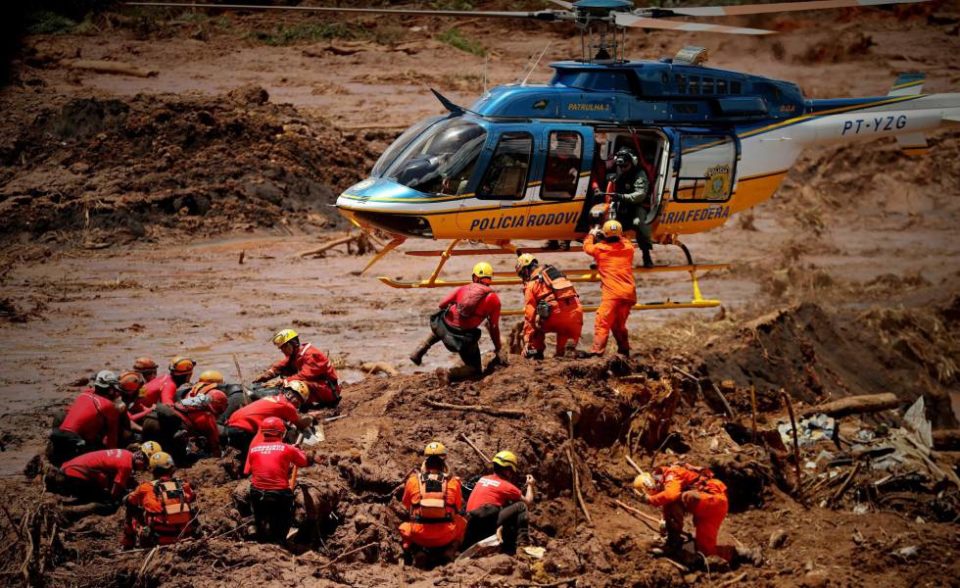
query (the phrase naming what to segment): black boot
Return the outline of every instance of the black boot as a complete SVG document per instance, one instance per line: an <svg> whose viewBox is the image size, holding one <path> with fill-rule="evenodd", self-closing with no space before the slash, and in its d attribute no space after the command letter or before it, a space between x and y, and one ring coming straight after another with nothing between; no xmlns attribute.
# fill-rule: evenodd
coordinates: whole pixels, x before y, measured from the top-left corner
<svg viewBox="0 0 960 588"><path fill-rule="evenodd" d="M434 335L429 335L408 358L416 365L421 366L423 357L437 341Z"/></svg>
<svg viewBox="0 0 960 588"><path fill-rule="evenodd" d="M650 249L642 249L642 259L644 268L653 268L655 264L652 259Z"/></svg>

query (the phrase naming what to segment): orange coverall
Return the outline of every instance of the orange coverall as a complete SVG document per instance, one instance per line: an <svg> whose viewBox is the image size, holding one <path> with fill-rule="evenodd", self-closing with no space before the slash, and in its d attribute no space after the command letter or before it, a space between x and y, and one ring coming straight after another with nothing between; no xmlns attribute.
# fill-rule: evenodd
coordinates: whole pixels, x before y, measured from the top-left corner
<svg viewBox="0 0 960 588"><path fill-rule="evenodd" d="M541 352L546 348L545 337L546 333L557 333L556 357L563 357L568 341L572 341L575 347L579 341L583 325L583 309L578 297L574 296L561 300L557 299L551 287L545 281L536 278L544 271L541 266L532 271L531 278L524 284L524 314L525 320L523 334L526 349ZM537 316L536 306L540 300L546 300L550 307L550 315L545 322Z"/></svg>
<svg viewBox="0 0 960 588"><path fill-rule="evenodd" d="M456 512L452 513L452 520L448 522L431 522L425 523L412 520L400 524L400 532L403 542L403 547L405 551L412 545L428 548L444 547L462 540L466 527L466 520L459 514L463 509L463 504L460 478L454 477L447 482L446 495L446 503L452 506ZM402 500L403 504L407 511L412 513L415 502L419 504L420 496L418 479L419 473L414 473L407 479Z"/></svg>
<svg viewBox="0 0 960 588"><path fill-rule="evenodd" d="M648 504L662 508L669 533L679 535L683 527L683 516L687 511L692 514L696 531L695 542L697 550L707 556L718 555L729 561L733 554L733 546L717 546L719 530L728 512L728 502L725 484L715 478L703 476L699 473L680 465L661 468L664 486L662 492L647 495Z"/></svg>
<svg viewBox="0 0 960 588"><path fill-rule="evenodd" d="M636 286L633 271L634 244L629 240L622 238L613 243L604 242L596 243L592 234L585 237L583 251L595 259L601 281L601 303L596 315L594 341L591 353L603 354L611 330L621 353L629 353L629 340L626 325L630 310L636 302Z"/></svg>

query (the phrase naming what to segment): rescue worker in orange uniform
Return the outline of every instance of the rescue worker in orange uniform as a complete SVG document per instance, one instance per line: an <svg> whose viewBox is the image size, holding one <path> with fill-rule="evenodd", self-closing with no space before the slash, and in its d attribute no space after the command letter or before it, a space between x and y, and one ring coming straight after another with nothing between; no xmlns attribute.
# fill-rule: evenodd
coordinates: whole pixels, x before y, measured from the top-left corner
<svg viewBox="0 0 960 588"><path fill-rule="evenodd" d="M512 451L499 451L492 460L494 473L479 479L470 495L466 509L468 522L463 544L464 549L496 533L498 528L502 528L501 552L511 555L515 554L519 543L526 543L528 536L528 523L527 510L534 500L535 479L531 475L526 475L526 490L522 495L518 485L518 458Z"/></svg>
<svg viewBox="0 0 960 588"><path fill-rule="evenodd" d="M148 467L150 456L162 450L158 443L146 442L137 450L132 452L124 449L112 449L89 452L68 461L59 468L52 468L46 473L44 481L47 490L60 495L76 497L79 502L97 502L102 503L117 502L128 492L134 471L143 471Z"/></svg>
<svg viewBox="0 0 960 588"><path fill-rule="evenodd" d="M517 257L516 268L517 274L523 280L524 296L524 318L523 337L525 358L543 359L546 346L545 337L546 333L556 333L557 337L555 356L560 357L564 356L568 342L575 348L580 338L583 325L583 310L577 293L573 285L560 270L551 265L540 266L538 260L530 254L523 254Z"/></svg>
<svg viewBox="0 0 960 588"><path fill-rule="evenodd" d="M144 379L145 383L148 383L156 378L157 375L158 365L152 358L146 356L142 356L135 359L133 366L133 371L138 372Z"/></svg>
<svg viewBox="0 0 960 588"><path fill-rule="evenodd" d="M604 353L609 336L612 330L620 354L629 355L629 338L626 325L630 311L637 300L636 287L633 271L633 260L635 248L630 240L623 238L622 224L615 220L607 220L600 231L591 232L584 241L583 251L593 257L596 263L601 283L601 303L596 314L594 339L591 354L600 355Z"/></svg>
<svg viewBox="0 0 960 588"><path fill-rule="evenodd" d="M638 490L641 501L661 508L665 525L667 551L678 552L682 547L682 536L685 513L692 514L695 527L695 544L697 551L706 556L718 556L730 562L737 556L758 564L763 560L758 549L747 549L726 545L718 545L719 530L728 512L727 487L723 482L715 478L710 470L685 464L677 464L667 467L658 467L652 473L643 472L634 479L634 487Z"/></svg>
<svg viewBox="0 0 960 588"><path fill-rule="evenodd" d="M168 453L160 451L150 458L150 467L155 480L141 484L125 498L127 513L123 531L122 547L126 549L134 547L138 542L141 547L173 544L182 539L191 537L198 527L196 520L194 502L196 497L189 483L173 477L176 469L173 458Z"/></svg>
<svg viewBox="0 0 960 588"><path fill-rule="evenodd" d="M337 373L326 355L310 343L301 344L298 333L292 329L283 329L275 334L272 341L284 355L284 359L279 361L254 379L254 383L262 383L281 376L290 381L304 381L309 389L309 396L303 407L335 407L340 401L340 387Z"/></svg>
<svg viewBox="0 0 960 588"><path fill-rule="evenodd" d="M239 409L230 416L224 431L227 443L241 451L241 465L245 462L247 452L263 421L269 417L277 417L301 430L310 426L313 422L311 416L300 417L298 410L310 395L305 383L298 380L285 382L279 395L257 400Z"/></svg>
<svg viewBox="0 0 960 588"><path fill-rule="evenodd" d="M176 392L179 386L190 381L196 362L191 359L183 357L175 357L168 367L168 374L150 381L141 389L140 398L130 416L131 420L138 423L159 403L172 404L176 401Z"/></svg>
<svg viewBox="0 0 960 588"><path fill-rule="evenodd" d="M293 520L295 502L293 491L295 481L292 474L295 467L305 467L311 463L309 457L298 447L283 442L283 437L286 431L283 421L276 417L267 417L260 423L261 442L252 444L245 463L244 473L251 476L250 502L254 515L258 541L281 544L285 541Z"/></svg>
<svg viewBox="0 0 960 588"><path fill-rule="evenodd" d="M499 358L502 345L499 323L502 302L490 285L493 277L493 268L488 262L478 262L472 270L472 283L464 285L449 293L439 304L440 311L430 317L431 333L409 357L415 365L421 365L424 356L432 346L441 341L449 351L459 353L465 367L450 371L450 380L457 380L480 376L483 370L479 342L481 334L479 326L485 322L496 353Z"/></svg>
<svg viewBox="0 0 960 588"><path fill-rule="evenodd" d="M410 519L401 524L399 529L402 540L404 561L408 564L412 564L416 555L425 550L447 561L452 560L462 541L467 522L462 515L463 501L460 478L450 475L446 463L447 450L442 443L434 441L428 444L424 450L424 459L419 472L412 473L406 482L402 502Z"/></svg>
<svg viewBox="0 0 960 588"><path fill-rule="evenodd" d="M120 416L120 410L115 402L119 394L119 380L113 372L104 369L96 375L92 387L83 391L70 406L62 422L51 431L48 459L52 464L58 466L68 460L87 452L102 449L112 449L118 447Z"/></svg>

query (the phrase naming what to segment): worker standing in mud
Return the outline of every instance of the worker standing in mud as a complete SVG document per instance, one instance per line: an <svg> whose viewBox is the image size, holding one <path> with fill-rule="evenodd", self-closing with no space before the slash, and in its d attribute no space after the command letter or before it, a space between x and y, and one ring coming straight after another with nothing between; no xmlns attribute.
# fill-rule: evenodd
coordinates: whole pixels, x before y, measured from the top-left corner
<svg viewBox="0 0 960 588"><path fill-rule="evenodd" d="M191 537L197 527L194 503L196 497L189 482L174 478L176 467L173 458L167 453L162 451L152 455L149 464L155 480L140 484L125 500L127 511L121 543L124 549L134 548L138 542L141 547L173 544L182 539Z"/></svg>
<svg viewBox="0 0 960 588"><path fill-rule="evenodd" d="M665 552L680 554L683 546L682 534L686 512L692 514L695 527L695 544L697 551L706 556L718 556L731 563L735 557L758 565L763 562L759 548L749 549L726 545L717 545L720 528L728 512L727 485L713 477L711 470L684 464L676 464L668 467L658 467L652 473L643 472L634 479L634 487L638 490L641 501L661 508L665 525Z"/></svg>
<svg viewBox="0 0 960 588"><path fill-rule="evenodd" d="M615 220L608 220L603 224L602 228L591 232L584 241L583 251L593 257L596 263L601 283L601 303L596 313L594 340L590 354L598 356L603 355L611 330L617 344L619 353L628 357L630 351L628 331L626 325L630 311L636 302L636 287L633 270L634 245L628 240L623 238L622 224Z"/></svg>
<svg viewBox="0 0 960 588"><path fill-rule="evenodd" d="M302 430L312 426L313 420L308 416L300 417L299 409L309 396L307 385L299 380L285 381L280 395L259 399L233 413L228 420L224 432L227 443L241 451L241 466L245 461L247 452L263 421L270 417L276 417Z"/></svg>
<svg viewBox="0 0 960 588"><path fill-rule="evenodd" d="M446 462L447 451L442 443L433 441L424 448L424 459L419 472L412 473L406 482L402 502L408 514L408 520L400 525L399 529L402 540L404 562L411 566L419 553L429 553L447 562L453 559L464 535L466 522L461 513L463 509L463 498L460 478L450 475Z"/></svg>
<svg viewBox="0 0 960 588"><path fill-rule="evenodd" d="M135 451L120 449L112 449L89 452L68 461L59 468L52 468L47 471L44 477L45 486L47 490L56 494L75 497L80 502L92 502L103 503L118 502L125 494L132 479L133 472L146 470L150 457L161 450L160 445L154 442L146 442Z"/></svg>
<svg viewBox="0 0 960 588"><path fill-rule="evenodd" d="M493 268L488 262L478 262L472 270L472 282L449 293L440 303L440 311L432 315L430 321L431 333L410 357L414 364L421 365L423 357L433 345L442 340L449 351L458 353L465 365L461 368L450 370L449 377L451 381L481 376L483 370L479 342L481 334L479 326L485 322L496 353L499 359L502 346L499 324L501 305L499 297L492 288Z"/></svg>
<svg viewBox="0 0 960 588"><path fill-rule="evenodd" d="M326 355L310 343L301 344L298 333L292 329L283 329L274 335L271 342L284 354L285 358L279 361L255 378L253 383L262 383L281 376L290 381L302 381L308 386L309 396L304 404L304 408L317 407L336 407L340 401L340 387L337 373Z"/></svg>
<svg viewBox="0 0 960 588"><path fill-rule="evenodd" d="M526 543L528 539L528 507L533 504L535 481L531 475L526 476L526 491L522 494L515 482L518 476L518 459L511 451L499 451L492 460L494 473L479 479L470 495L466 509L468 522L462 547L466 548L496 533L502 526L502 537L501 552L511 555L515 554L519 543Z"/></svg>
<svg viewBox="0 0 960 588"><path fill-rule="evenodd" d="M87 452L103 449L112 449L118 446L120 411L115 402L119 394L119 380L113 372L104 369L96 375L92 387L83 391L70 406L62 422L51 431L49 440L48 459L53 465L58 466L68 460Z"/></svg>
<svg viewBox="0 0 960 588"><path fill-rule="evenodd" d="M221 454L220 434L217 419L226 409L228 400L225 393L215 388L208 393L184 399L171 405L157 404L154 408L142 421L142 438L159 442L181 465L190 463L202 454L219 458ZM194 443L200 443L201 447L193 447Z"/></svg>
<svg viewBox="0 0 960 588"><path fill-rule="evenodd" d="M261 422L260 431L264 440L251 445L243 472L251 476L250 502L254 515L258 541L279 544L284 542L292 524L295 504L293 491L295 480L292 475L295 467L305 467L313 461L298 447L283 442L283 437L286 431L283 421L276 417L267 417Z"/></svg>
<svg viewBox="0 0 960 588"><path fill-rule="evenodd" d="M551 265L540 266L538 260L530 254L523 254L517 257L516 272L523 282L524 300L524 324L523 328L524 356L528 358L543 359L546 346L545 337L546 333L556 333L557 339L555 356L560 357L564 356L568 342L575 348L581 336L583 323L583 309L578 295L572 283L560 270Z"/></svg>

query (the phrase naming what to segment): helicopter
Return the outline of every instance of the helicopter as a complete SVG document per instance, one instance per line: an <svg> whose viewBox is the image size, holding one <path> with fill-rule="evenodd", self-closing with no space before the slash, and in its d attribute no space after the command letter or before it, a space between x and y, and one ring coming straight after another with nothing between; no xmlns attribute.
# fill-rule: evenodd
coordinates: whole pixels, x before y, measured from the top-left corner
<svg viewBox="0 0 960 588"><path fill-rule="evenodd" d="M697 273L729 266L722 264L696 264L680 236L714 230L735 215L772 198L804 148L893 136L905 154L916 156L927 152L926 132L945 124L960 123L960 93L923 95L924 73L901 73L885 96L809 100L795 83L706 66L707 50L686 46L670 59L629 61L624 54L625 36L630 27L743 35L771 35L769 30L673 20L667 17L715 17L922 2L927 0L822 0L751 5L635 8L630 0L549 0L562 9L521 12L462 11L208 4L132 3L136 5L255 9L260 8L349 13L515 18L574 23L581 33L581 59L551 63L555 75L547 84L507 84L490 89L469 107L460 106L433 90L447 114L424 119L407 129L384 151L366 179L346 189L335 202L339 212L360 229L383 231L392 238L364 268L364 272L409 239L450 240L442 251L406 251L408 255L439 257L437 266L427 279L412 281L378 278L393 288L434 288L467 283L439 278L444 264L454 255L518 254L517 240L579 241L612 210L610 189L604 182L615 154L627 147L647 181L646 201L629 229L645 225L653 243L681 247L687 264L635 268L634 272L689 272L693 289L692 300L637 304L637 309L717 307L721 301L702 298ZM567 271L572 282L598 281L595 269ZM517 284L520 278L495 278L494 284ZM456 249L464 243L481 243L487 248ZM524 252L541 252L544 248L523 248Z"/></svg>

